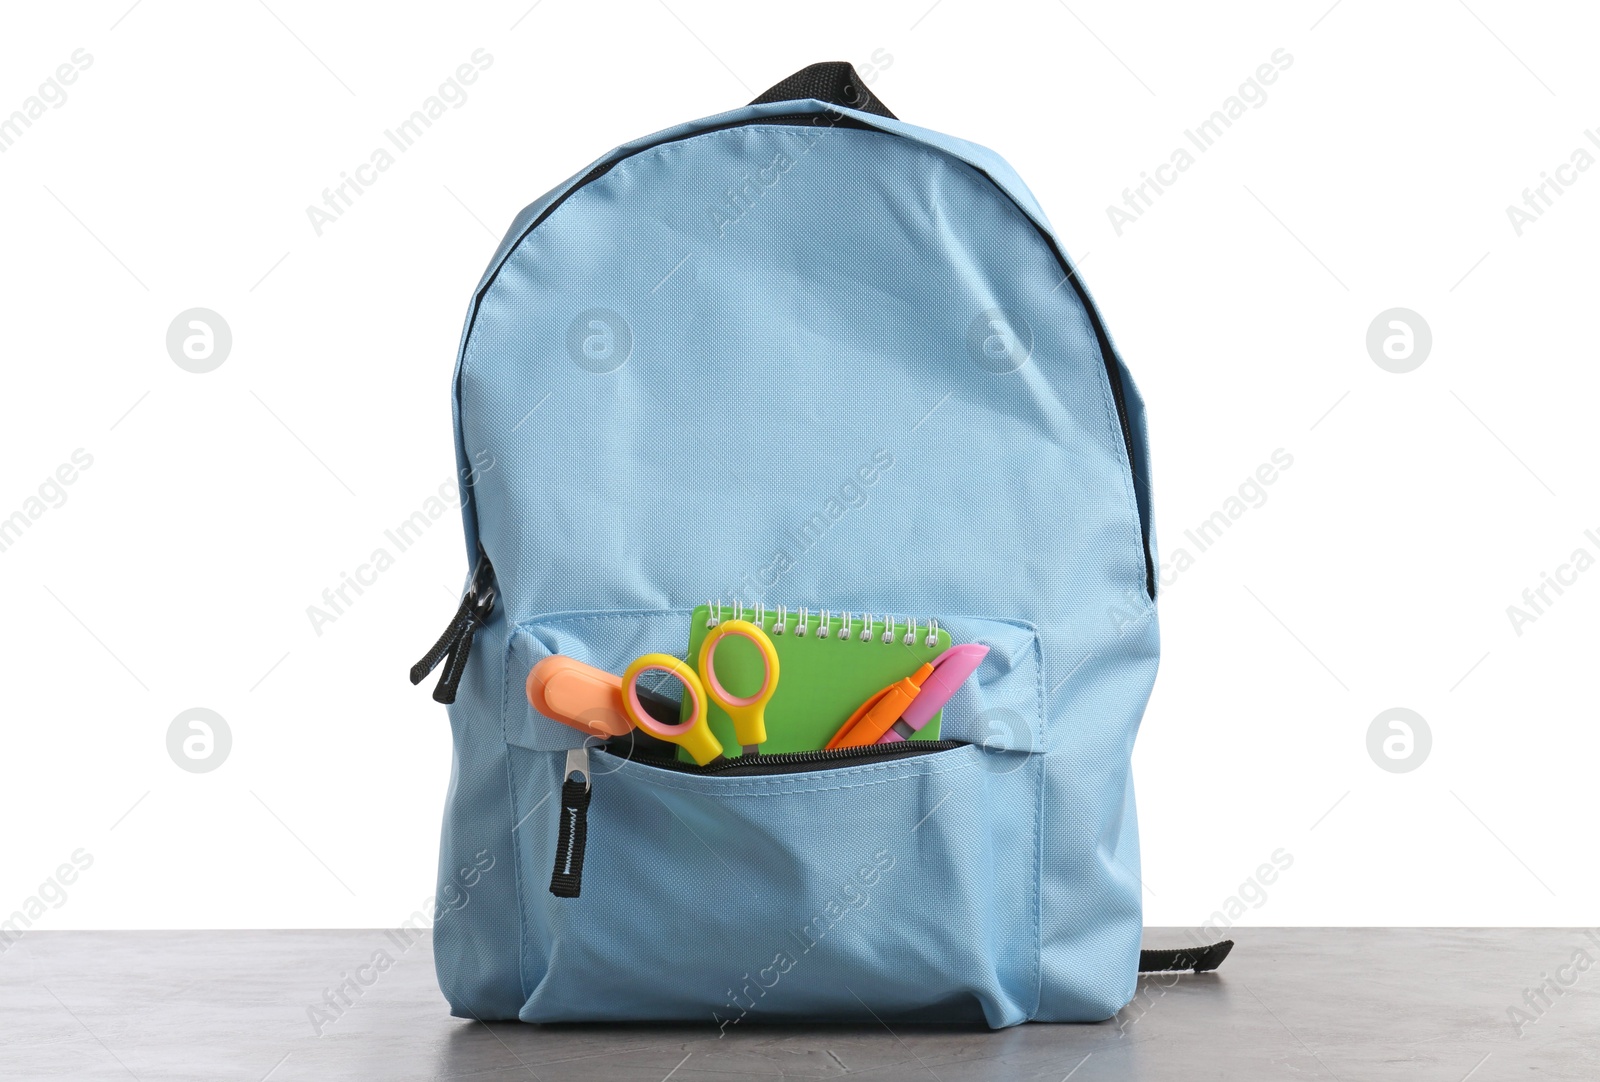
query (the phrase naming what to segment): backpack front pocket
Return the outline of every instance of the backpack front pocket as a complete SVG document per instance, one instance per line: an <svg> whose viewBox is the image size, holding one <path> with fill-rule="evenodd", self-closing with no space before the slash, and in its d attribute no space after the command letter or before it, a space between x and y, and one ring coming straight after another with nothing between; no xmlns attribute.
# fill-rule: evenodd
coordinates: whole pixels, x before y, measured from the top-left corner
<svg viewBox="0 0 1600 1082"><path fill-rule="evenodd" d="M775 765L785 755L736 760L720 773L652 763L601 750L510 745L520 889L525 918L523 1021L684 1020L728 1027L759 1020L982 1021L997 1027L1025 1021L1036 1009L1039 983L1039 828L1044 756L1038 753L1037 641L1031 629L1003 621L950 621L953 636L990 643L997 662L946 710L945 742L910 741L818 764ZM642 643L618 627L640 628L642 614L608 614L614 618L582 624L594 663L614 667ZM551 890L551 868L571 859L572 819L566 805L577 790L584 797L580 895L558 898ZM528 641L542 644L560 631L530 627ZM684 615L658 614L682 636ZM1012 738L992 740L995 716ZM528 736L556 735L534 727Z"/></svg>

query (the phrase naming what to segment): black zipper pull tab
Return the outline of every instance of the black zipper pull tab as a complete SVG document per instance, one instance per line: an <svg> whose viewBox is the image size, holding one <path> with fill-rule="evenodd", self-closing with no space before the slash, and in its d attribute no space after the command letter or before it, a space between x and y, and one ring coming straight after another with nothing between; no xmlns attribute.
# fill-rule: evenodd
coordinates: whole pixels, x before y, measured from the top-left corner
<svg viewBox="0 0 1600 1082"><path fill-rule="evenodd" d="M587 829L587 811L591 797L590 782L586 748L574 748L567 752L563 780L560 791L561 801L558 836L550 888L551 895L562 898L577 898L580 893Z"/></svg>
<svg viewBox="0 0 1600 1082"><path fill-rule="evenodd" d="M493 570L487 555L480 552L479 559L460 605L443 634L422 658L410 670L409 678L413 685L418 684L444 660L448 659L431 698L446 705L454 702L474 638L479 628L485 625L497 598Z"/></svg>

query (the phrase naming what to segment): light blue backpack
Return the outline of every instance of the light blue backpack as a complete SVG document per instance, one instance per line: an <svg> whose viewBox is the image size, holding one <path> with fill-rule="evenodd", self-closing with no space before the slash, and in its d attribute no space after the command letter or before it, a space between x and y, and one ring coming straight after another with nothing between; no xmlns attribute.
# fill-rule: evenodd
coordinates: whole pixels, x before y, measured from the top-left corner
<svg viewBox="0 0 1600 1082"><path fill-rule="evenodd" d="M663 131L618 148L520 213L472 296L455 371L453 405L471 575L461 610L411 679L445 664L435 698L449 703L455 751L443 829L434 948L440 985L457 1016L534 1022L684 1020L726 1027L769 1020L988 1022L1106 1020L1131 999L1141 969L1214 969L1231 944L1142 954L1139 855L1129 755L1158 665L1150 491L1142 403L1093 305L1031 193L992 151L895 120L846 63L808 67L744 108ZM879 746L820 760L762 757L719 772L629 754L534 712L523 691L532 665L556 653L617 673L645 652L685 653L691 609L709 598L772 614L778 605L908 616L991 650L943 712L941 740Z"/></svg>

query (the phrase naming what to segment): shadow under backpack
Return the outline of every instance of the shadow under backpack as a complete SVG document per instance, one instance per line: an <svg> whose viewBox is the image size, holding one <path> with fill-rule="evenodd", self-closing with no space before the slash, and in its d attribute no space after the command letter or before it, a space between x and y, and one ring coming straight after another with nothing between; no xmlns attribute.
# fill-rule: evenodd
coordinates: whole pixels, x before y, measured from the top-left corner
<svg viewBox="0 0 1600 1082"><path fill-rule="evenodd" d="M622 145L523 210L499 246L471 299L455 370L452 401L470 575L460 610L411 681L445 664L435 698L450 705L454 755L443 828L433 946L440 986L456 1016L538 1022L679 1020L728 1027L765 1021L1018 1022L1106 1020L1131 1000L1141 970L1213 970L1232 944L1141 953L1141 885L1130 755L1159 661L1150 489L1142 402L1089 297L1031 193L994 152L896 120L847 63L809 66L743 107ZM644 652L684 653L690 610L708 599L932 618L956 640L990 647L979 669L944 706L941 740L876 746L817 765L749 761L717 774L633 757L533 711L522 689L533 664L557 653L617 674Z"/></svg>

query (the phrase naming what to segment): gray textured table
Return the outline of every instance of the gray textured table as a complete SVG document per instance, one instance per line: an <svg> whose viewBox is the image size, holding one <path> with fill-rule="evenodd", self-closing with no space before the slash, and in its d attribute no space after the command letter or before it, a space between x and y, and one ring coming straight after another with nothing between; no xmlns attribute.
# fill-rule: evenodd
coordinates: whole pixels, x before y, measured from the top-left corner
<svg viewBox="0 0 1600 1082"><path fill-rule="evenodd" d="M1600 1080L1600 943L1578 930L1270 929L1238 932L1235 953L1217 974L1144 978L1139 999L1110 1023L1073 1026L1030 1025L1003 1031L911 1026L742 1027L720 1041L712 1026L536 1026L466 1022L449 1017L434 984L427 939L402 952L379 931L31 932L0 956L0 1079L264 1080L532 1078L553 1082L612 1079L628 1082L861 1077L876 1082L922 1079L1136 1080L1389 1079L1490 1082L1512 1078ZM323 990L383 948L396 962L334 1019L324 1005ZM1572 978L1570 988L1524 997L1546 976ZM1586 973L1568 967L1580 949L1598 964ZM1151 945L1182 944L1179 933L1150 933ZM307 1013L314 1004L326 1010L320 1036ZM1524 1011L1520 1036L1507 1012Z"/></svg>

